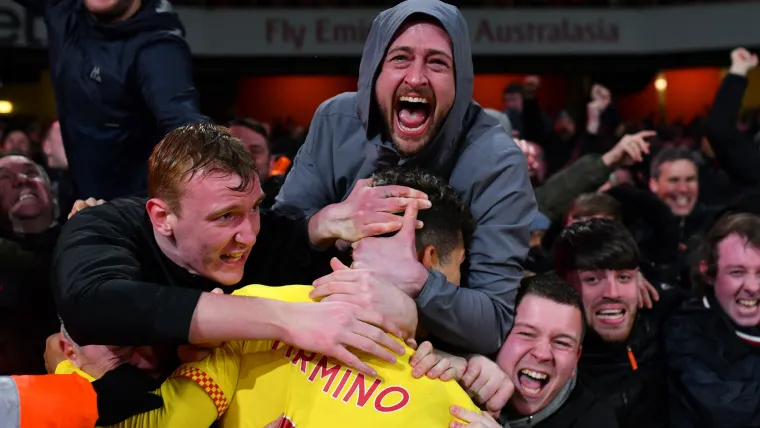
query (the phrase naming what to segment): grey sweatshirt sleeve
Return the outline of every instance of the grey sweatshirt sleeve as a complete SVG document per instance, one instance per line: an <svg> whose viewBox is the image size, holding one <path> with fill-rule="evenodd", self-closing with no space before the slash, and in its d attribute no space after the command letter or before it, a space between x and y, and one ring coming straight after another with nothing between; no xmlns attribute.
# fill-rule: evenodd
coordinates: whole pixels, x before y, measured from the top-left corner
<svg viewBox="0 0 760 428"><path fill-rule="evenodd" d="M321 113L324 103L317 111L311 123L305 142L301 147L293 161L293 165L277 197L273 210L292 219L303 218L309 219L312 215L328 205L340 201L335 194L332 184L333 171L332 138L330 127L326 125L327 116Z"/></svg>
<svg viewBox="0 0 760 428"><path fill-rule="evenodd" d="M450 344L472 352L487 355L494 353L501 347L513 322L516 295L522 275L521 264L529 250L529 226L537 212L535 197L528 176L527 160L515 144L494 154L472 146L462 154L452 174L450 182L468 204L477 225L470 245L468 286L461 288L447 282L444 276L437 272L432 272L417 300L422 322L430 332Z"/></svg>

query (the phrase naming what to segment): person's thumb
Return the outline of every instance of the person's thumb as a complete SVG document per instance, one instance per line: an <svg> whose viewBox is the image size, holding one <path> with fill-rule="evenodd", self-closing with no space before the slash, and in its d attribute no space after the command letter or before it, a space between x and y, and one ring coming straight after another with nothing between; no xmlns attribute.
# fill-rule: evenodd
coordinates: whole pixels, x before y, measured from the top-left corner
<svg viewBox="0 0 760 428"><path fill-rule="evenodd" d="M349 270L350 268L341 262L338 258L334 257L330 260L330 265L333 270L334 271Z"/></svg>
<svg viewBox="0 0 760 428"><path fill-rule="evenodd" d="M216 288L211 291L212 294L224 294L223 290L220 288Z"/></svg>

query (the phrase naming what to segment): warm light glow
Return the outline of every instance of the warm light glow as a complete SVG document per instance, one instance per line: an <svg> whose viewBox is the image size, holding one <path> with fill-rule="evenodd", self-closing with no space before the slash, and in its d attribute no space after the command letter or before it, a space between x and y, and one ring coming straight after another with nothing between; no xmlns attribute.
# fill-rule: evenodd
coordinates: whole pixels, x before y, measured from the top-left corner
<svg viewBox="0 0 760 428"><path fill-rule="evenodd" d="M0 114L8 114L12 113L14 105L9 101L4 100L0 100Z"/></svg>
<svg viewBox="0 0 760 428"><path fill-rule="evenodd" d="M667 84L667 80L664 76L660 75L662 76L658 76L654 82L655 89L659 92L662 92L666 90L668 83Z"/></svg>

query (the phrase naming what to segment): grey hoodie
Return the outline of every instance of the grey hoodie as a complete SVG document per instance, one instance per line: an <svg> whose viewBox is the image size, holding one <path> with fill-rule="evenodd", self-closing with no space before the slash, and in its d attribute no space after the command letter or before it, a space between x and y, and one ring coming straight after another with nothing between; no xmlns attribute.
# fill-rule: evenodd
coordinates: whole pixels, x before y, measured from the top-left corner
<svg viewBox="0 0 760 428"><path fill-rule="evenodd" d="M433 271L416 301L420 312L420 320L429 332L452 345L483 354L494 353L500 348L512 324L516 294L522 274L521 263L528 252L529 236L528 228L536 212L535 197L529 181L525 156L497 120L487 114L472 98L474 76L468 30L464 17L456 7L434 0L409 0L380 13L374 21L363 51L357 92L340 94L324 102L315 113L305 143L296 156L291 170L278 196L274 209L291 217L309 217L328 205L342 201L348 196L357 180L368 177L378 169L398 165L423 168L445 178L469 206L477 225L469 251L469 272L462 288L449 284L443 274ZM374 100L374 84L387 49L400 26L414 13L426 14L439 21L452 40L456 78L456 94L452 108L438 135L417 156L406 158L399 156L391 141L383 137L384 124Z"/></svg>

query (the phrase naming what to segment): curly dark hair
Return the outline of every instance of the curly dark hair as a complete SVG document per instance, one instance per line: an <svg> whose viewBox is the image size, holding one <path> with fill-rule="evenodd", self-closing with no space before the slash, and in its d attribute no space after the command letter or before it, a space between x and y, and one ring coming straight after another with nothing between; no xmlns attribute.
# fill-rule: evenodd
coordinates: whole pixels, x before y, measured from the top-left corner
<svg viewBox="0 0 760 428"><path fill-rule="evenodd" d="M459 242L464 239L466 249L474 228L474 223L468 208L465 204L461 202L457 192L443 180L429 172L419 169L410 169L398 167L377 172L371 176L374 186L397 185L407 187L424 192L432 203L432 208L419 211L417 217L424 225L422 229L417 230L416 235L417 250L421 251L428 246L434 246L444 263L448 262L448 258Z"/></svg>

